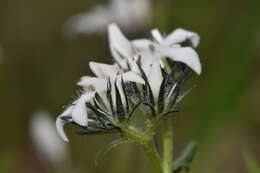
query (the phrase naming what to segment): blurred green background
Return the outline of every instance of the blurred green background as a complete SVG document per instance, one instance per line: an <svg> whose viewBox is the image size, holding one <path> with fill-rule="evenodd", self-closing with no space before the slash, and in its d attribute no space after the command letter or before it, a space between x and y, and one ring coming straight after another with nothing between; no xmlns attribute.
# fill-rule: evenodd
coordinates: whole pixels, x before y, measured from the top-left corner
<svg viewBox="0 0 260 173"><path fill-rule="evenodd" d="M181 115L174 118L175 150L177 156L188 141L196 140L200 143L198 152L193 163L191 173L244 173L248 172L243 153L245 150L251 152L259 161L260 157L260 72L259 68L260 60L260 0L198 0L194 1L172 0L158 0L153 2L154 17L152 25L139 32L127 34L129 38L148 36L151 28L158 27L162 32L168 33L179 26L199 33L201 37L201 43L198 49L203 66L203 73L200 77L194 76L187 86L198 85L184 100L180 107ZM65 38L61 31L62 26L69 17L105 1L97 0L47 0L43 1L27 0L0 0L0 42L5 56L0 65L0 113L1 117L0 134L0 173L50 173L55 170L45 166L36 158L28 132L28 124L31 114L39 108L48 110L55 117L62 111L62 107L71 101L71 96L75 95L76 83L81 76L90 73L88 66L90 60L109 63L113 62L108 49L107 36L88 35L75 39ZM106 172L110 173L123 172L151 172L151 168L140 147L132 145L123 145L113 150L102 158L97 166L93 163L95 156L100 148L112 140L116 136L77 136L72 128L66 128L71 139L69 145L71 156L70 163L78 173L92 173ZM66 167L69 163L63 163L60 167Z"/></svg>

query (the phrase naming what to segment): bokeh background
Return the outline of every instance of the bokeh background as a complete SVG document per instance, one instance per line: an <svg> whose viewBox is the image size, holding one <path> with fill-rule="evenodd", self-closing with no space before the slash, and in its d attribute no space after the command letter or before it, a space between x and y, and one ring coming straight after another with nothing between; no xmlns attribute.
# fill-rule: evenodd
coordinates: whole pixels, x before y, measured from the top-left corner
<svg viewBox="0 0 260 173"><path fill-rule="evenodd" d="M199 33L201 37L201 43L198 49L203 66L203 73L200 77L194 75L187 85L198 85L185 99L180 106L181 115L174 118L175 152L177 156L186 143L196 139L199 143L199 149L192 166L191 173L244 173L249 172L245 163L244 151L250 151L259 161L260 157L260 72L259 68L260 60L260 0L198 0L194 1L172 0L157 0L153 2L153 21L149 26L140 31L127 34L129 38L149 36L149 29L156 27L167 34L179 26ZM43 1L27 0L0 0L0 42L4 56L0 64L0 136L0 173L45 173L60 172L52 167L42 163L36 156L28 131L28 124L33 111L40 109L46 109L55 117L63 110L62 106L70 102L77 88L76 83L82 75L91 74L87 62L95 61L108 63L112 62L108 47L107 35L87 35L74 39L66 38L62 33L62 26L69 17L80 12L84 11L97 4L106 2L99 0L47 0ZM140 147L129 144L114 149L102 158L96 166L94 162L94 158L99 149L116 137L115 135L107 136L78 136L74 134L75 129L67 127L67 130L71 141L68 145L71 158L63 163L58 167L67 168L64 172L91 173L106 172L110 173L123 172L151 172L151 168Z"/></svg>

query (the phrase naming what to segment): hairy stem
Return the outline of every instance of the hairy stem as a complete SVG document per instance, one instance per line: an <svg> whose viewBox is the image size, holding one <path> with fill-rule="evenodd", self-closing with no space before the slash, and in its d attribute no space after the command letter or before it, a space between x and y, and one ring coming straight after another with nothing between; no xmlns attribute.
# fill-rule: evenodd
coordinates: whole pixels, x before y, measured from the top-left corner
<svg viewBox="0 0 260 173"><path fill-rule="evenodd" d="M173 153L173 139L172 126L172 122L170 118L163 120L163 157L162 164L163 172L166 173L172 173L172 169Z"/></svg>
<svg viewBox="0 0 260 173"><path fill-rule="evenodd" d="M155 173L163 173L160 163L160 159L158 153L153 144L153 143L152 139L151 141L146 141L144 144L144 149L146 153L147 157L148 157L153 167Z"/></svg>
<svg viewBox="0 0 260 173"><path fill-rule="evenodd" d="M125 125L123 129L124 129L123 133L124 137L138 144L142 145L147 156L151 163L155 173L163 173L163 171L161 165L161 160L157 150L155 146L154 145L153 137L155 132L155 125L154 121L150 121L148 125L147 124L147 128L145 131L141 131L141 130L136 128L136 127Z"/></svg>

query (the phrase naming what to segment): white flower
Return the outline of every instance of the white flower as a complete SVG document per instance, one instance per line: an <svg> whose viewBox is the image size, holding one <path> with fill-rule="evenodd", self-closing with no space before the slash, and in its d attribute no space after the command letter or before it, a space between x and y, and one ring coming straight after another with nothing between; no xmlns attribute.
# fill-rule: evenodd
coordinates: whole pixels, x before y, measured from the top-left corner
<svg viewBox="0 0 260 173"><path fill-rule="evenodd" d="M164 38L161 34L158 29L153 29L151 32L152 35L155 41L156 40L158 43L163 44L169 46L176 44L179 44L188 40L191 42L193 47L197 47L200 41L200 38L198 34L194 32L189 31L181 28L178 28Z"/></svg>
<svg viewBox="0 0 260 173"><path fill-rule="evenodd" d="M90 11L81 13L75 16L71 17L68 21L65 26L65 30L70 34L89 33L103 33L108 24L115 22L119 24L123 28L128 31L135 31L139 28L142 28L148 24L151 15L150 10L151 12L151 4L150 0L109 0L109 3L106 5L99 5L91 9Z"/></svg>
<svg viewBox="0 0 260 173"><path fill-rule="evenodd" d="M163 76L162 75L160 63L159 63L156 61L154 61L153 65L152 63L151 71L148 77L148 81L150 86L151 86L151 88L153 95L155 101L159 100L158 99L161 83L163 79Z"/></svg>
<svg viewBox="0 0 260 173"><path fill-rule="evenodd" d="M121 78L126 82L135 82L139 83L144 84L144 80L137 74L136 73L131 71L123 72L118 66L114 65L103 64L101 63L90 62L89 64L90 68L92 71L97 77L83 76L79 82L78 81L78 85L85 89L87 91L91 90L99 92L103 92L107 90L107 84L109 78L113 84L116 78L122 79Z"/></svg>
<svg viewBox="0 0 260 173"><path fill-rule="evenodd" d="M195 33L181 29L177 29L164 38L157 29L152 29L151 34L154 40L140 39L130 41L126 38L116 24L111 24L108 26L109 40L109 47L112 55L117 62L111 65L93 62L88 63L95 76L83 76L77 84L84 89L84 93L59 116L56 122L57 130L59 134L64 141L69 141L64 131L64 127L65 123L70 123L78 126L83 129L83 134L88 134L105 133L113 131L122 132L122 123L128 122L136 108L140 107L142 113L155 116L159 116L159 120L162 116L174 111L173 107L182 99L185 94L180 94L181 88L191 68L196 74L201 74L201 66L198 54L192 47L182 47L182 42L191 41L193 48L199 45L199 36Z"/></svg>
<svg viewBox="0 0 260 173"><path fill-rule="evenodd" d="M115 65L111 65L99 63L91 62L89 63L91 71L98 77L94 77L86 76L82 77L78 85L85 89L85 92L65 110L57 119L56 124L57 130L60 136L64 141L68 142L68 139L64 131L65 122L74 122L83 127L87 127L90 120L88 118L88 111L86 106L86 102L90 102L94 97L96 92L101 93L107 91L107 84L109 79L113 84L117 79L117 83L122 99L124 105L126 104L121 84L121 77L124 82L135 82L139 83L144 84L144 81L139 75L132 71L124 72ZM112 87L112 97L115 102L116 100L115 89L116 88Z"/></svg>
<svg viewBox="0 0 260 173"><path fill-rule="evenodd" d="M97 77L83 76L81 79L78 83L78 85L85 89L86 91L91 92L97 92L101 93L107 91L107 84L110 79L111 84L117 83L123 105L125 106L125 100L122 87L121 84L121 79L125 82L133 82L141 84L145 84L145 83L141 76L136 73L132 71L127 71L125 72L117 66L115 65L111 65L99 63L91 62L89 64L90 68L92 71L96 76ZM112 93L112 97L114 101L116 100L115 91L114 85L113 84L111 89Z"/></svg>
<svg viewBox="0 0 260 173"><path fill-rule="evenodd" d="M126 68L127 59L136 55L142 55L142 65L147 65L147 66L151 65L154 61L158 61L163 58L167 57L175 61L184 63L188 66L198 74L201 74L201 64L198 55L194 49L190 47L181 47L179 44L187 40L191 41L193 46L197 46L199 43L199 37L196 33L188 31L182 29L178 29L174 31L169 35L165 39L157 29L152 29L151 33L155 42L147 39L141 39L133 40L132 42L127 39L122 33L116 24L112 24L108 26L109 37L110 51L117 62L124 68Z"/></svg>
<svg viewBox="0 0 260 173"><path fill-rule="evenodd" d="M179 44L188 40L190 40L193 46L198 46L199 42L199 38L198 34L182 29L177 29L167 36L163 37L157 29L153 29L151 33L153 37L154 41L146 39L140 39L129 41L123 34L119 28L116 24L111 24L108 26L109 40L109 44L111 53L114 58L120 66L124 69L128 68L127 64L130 63L131 65L131 70L138 73L138 69L133 62L132 57L134 57L134 61L137 61L137 57L141 57L139 60L142 67L147 77L151 87L155 101L158 100L159 91L162 80L162 76L160 68L165 68L159 65L161 60L166 57L173 60L177 62L181 62L185 64L193 70L198 74L201 74L201 66L198 54L196 52L193 48L189 47L181 47Z"/></svg>
<svg viewBox="0 0 260 173"><path fill-rule="evenodd" d="M130 41L124 36L119 27L115 24L110 24L108 27L109 46L110 50L111 53L113 57L119 64L123 69L127 68L127 64L126 61L128 58L132 58L135 53L135 51Z"/></svg>
<svg viewBox="0 0 260 173"><path fill-rule="evenodd" d="M164 38L157 29L152 29L151 33L154 39L158 44L155 45L155 49L159 49L154 52L158 53L157 57L161 58L168 57L175 61L184 63L188 66L198 74L201 74L201 64L199 58L199 57L195 50L190 47L181 47L177 45L179 44L186 41L186 40L190 40L193 46L196 47L198 46L200 38L199 37L196 33L188 31L181 29L177 29L170 34Z"/></svg>
<svg viewBox="0 0 260 173"><path fill-rule="evenodd" d="M34 113L30 122L30 134L37 153L36 153L39 158L51 163L55 165L65 160L67 155L68 155L68 150L65 144L59 139L55 129L55 123L54 121L48 113L44 111L39 111L35 113Z"/></svg>
<svg viewBox="0 0 260 173"><path fill-rule="evenodd" d="M66 109L57 119L56 122L56 126L59 136L66 142L68 142L69 141L64 131L64 128L65 122L74 122L80 125L81 126L87 126L89 121L88 118L88 113L87 109L85 105L86 102L91 100L94 96L94 92L86 92L83 94L68 107ZM64 119L65 117L66 121Z"/></svg>

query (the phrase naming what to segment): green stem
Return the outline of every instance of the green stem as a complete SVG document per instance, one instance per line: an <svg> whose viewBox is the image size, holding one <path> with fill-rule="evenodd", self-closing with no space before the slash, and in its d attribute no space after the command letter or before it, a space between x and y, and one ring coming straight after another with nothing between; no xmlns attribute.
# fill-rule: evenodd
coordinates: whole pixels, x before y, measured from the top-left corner
<svg viewBox="0 0 260 173"><path fill-rule="evenodd" d="M163 158L162 162L163 172L166 173L172 173L172 169L173 153L173 139L172 126L172 122L170 118L163 120Z"/></svg>
<svg viewBox="0 0 260 173"><path fill-rule="evenodd" d="M153 121L150 121L148 126L147 127L146 131L143 132L135 128L136 127L126 125L121 129L124 129L123 133L125 138L126 138L138 144L139 144L143 145L145 152L147 156L151 163L155 173L163 173L163 171L161 165L161 160L159 156L158 152L154 144L153 138L155 130L155 125Z"/></svg>
<svg viewBox="0 0 260 173"><path fill-rule="evenodd" d="M160 163L160 159L158 153L155 148L153 144L153 143L152 139L151 141L146 141L144 144L144 149L146 153L146 154L150 161L154 169L154 172L157 173L163 173Z"/></svg>

